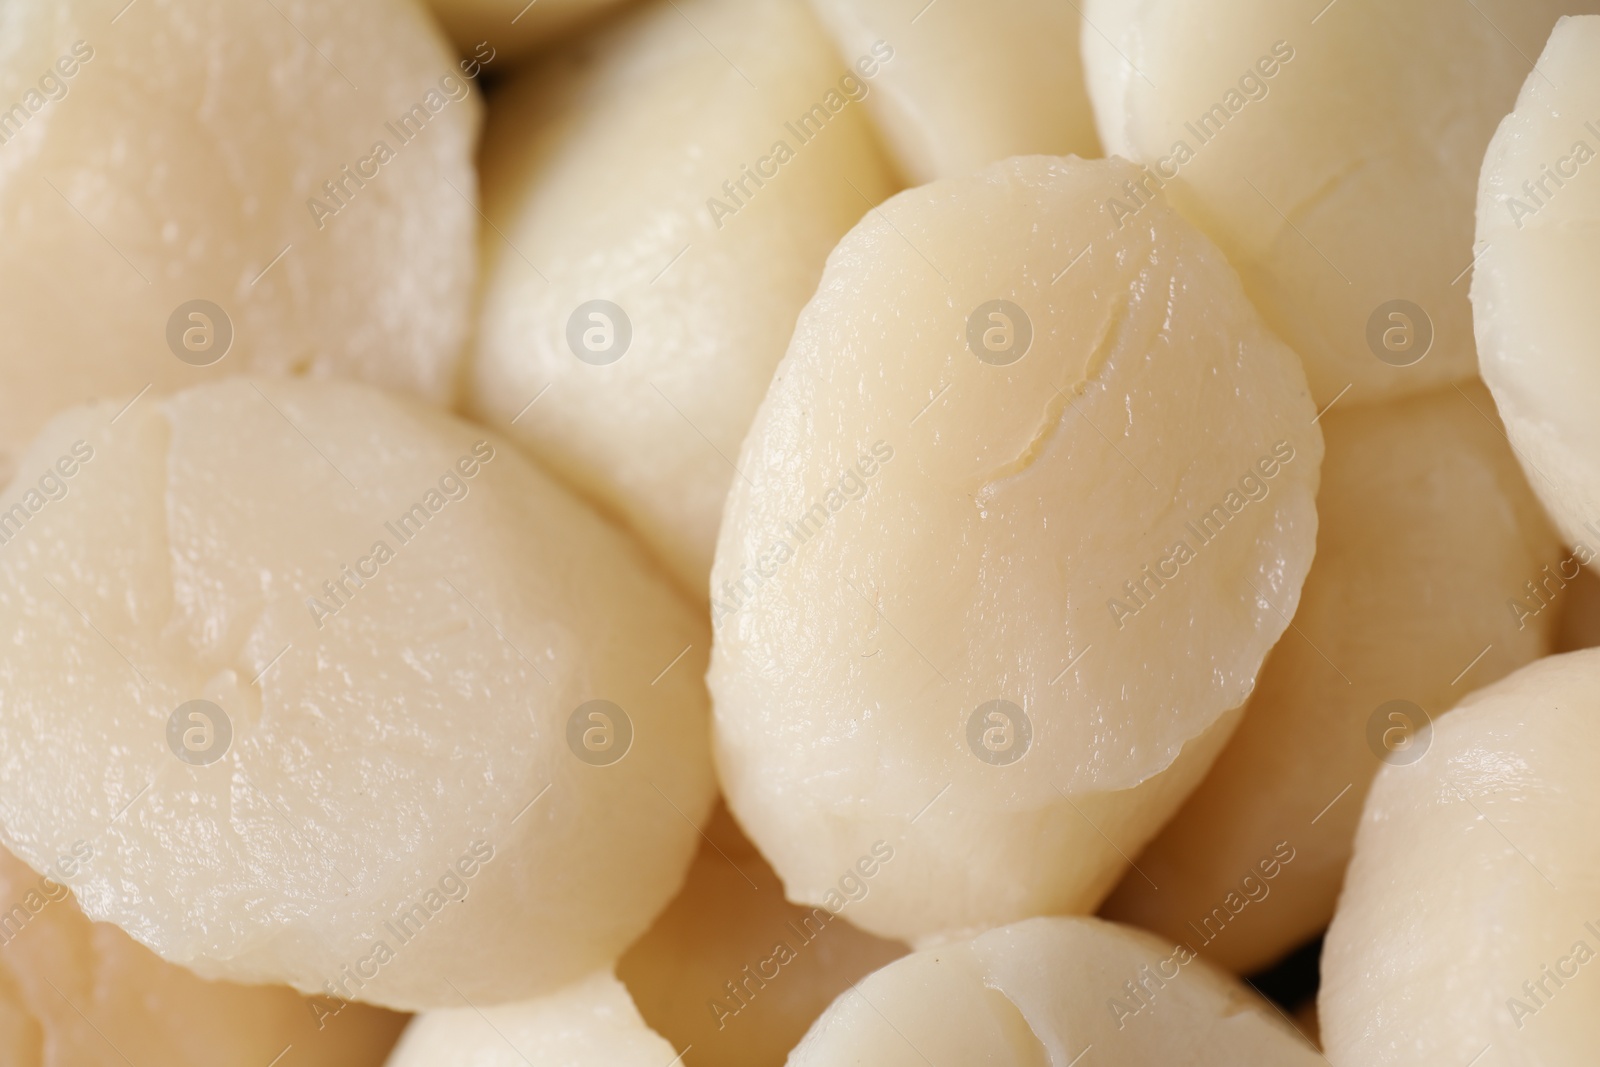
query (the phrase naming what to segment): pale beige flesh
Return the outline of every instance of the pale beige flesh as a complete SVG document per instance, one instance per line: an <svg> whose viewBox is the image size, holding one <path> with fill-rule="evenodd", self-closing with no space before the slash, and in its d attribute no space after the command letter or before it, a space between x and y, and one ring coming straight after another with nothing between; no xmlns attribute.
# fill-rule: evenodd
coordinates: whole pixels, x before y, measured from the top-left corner
<svg viewBox="0 0 1600 1067"><path fill-rule="evenodd" d="M471 55L483 44L512 61L522 60L537 49L549 47L560 38L570 35L622 4L616 0L458 0L426 0L451 40L463 55Z"/></svg>
<svg viewBox="0 0 1600 1067"><path fill-rule="evenodd" d="M413 1019L385 1067L642 1067L670 1067L683 1061L675 1049L645 1024L621 983L608 972L591 975L536 999L483 1008L471 1004L423 1013Z"/></svg>
<svg viewBox="0 0 1600 1067"><path fill-rule="evenodd" d="M1464 695L1549 652L1564 586L1581 572L1554 535L1494 419L1493 403L1480 383L1468 383L1412 399L1345 411L1336 407L1321 419L1327 447L1319 496L1317 551L1294 622L1266 662L1242 723L1206 779L1138 860L1106 905L1104 915L1189 940L1211 961L1247 974L1267 966L1319 932L1331 920L1367 788L1384 761L1408 760L1425 721L1411 706L1437 718Z"/></svg>
<svg viewBox="0 0 1600 1067"><path fill-rule="evenodd" d="M1593 772L1600 745L1600 650L1548 657L1475 694L1434 724L1431 748L1413 765L1385 767L1371 789L1336 917L1326 937L1319 1004L1324 1045L1333 1067L1453 1067L1476 1058L1487 1067L1576 1067L1592 1063L1600 1040L1600 984L1593 973L1600 948L1600 844L1593 830L1600 807L1600 778Z"/></svg>
<svg viewBox="0 0 1600 1067"><path fill-rule="evenodd" d="M676 892L713 797L703 684L706 626L639 551L492 433L362 385L236 379L141 402L119 416L113 404L71 410L53 421L24 459L28 477L0 496L0 669L8 684L0 716L0 798L5 846L41 867L80 838L94 854L68 881L90 917L115 922L160 954L207 977L289 984L305 992L413 1009L524 999L610 964ZM214 705L196 720L193 699Z"/></svg>
<svg viewBox="0 0 1600 1067"><path fill-rule="evenodd" d="M481 117L480 92L416 0L219 4L198 0L131 4L122 10L89 0L17 0L0 11L0 332L0 484L13 476L19 452L50 417L66 406L106 398L124 404L147 387L157 394L244 372L362 379L446 406L455 400L474 283L475 175L471 159ZM218 311L187 309L194 300L208 300Z"/></svg>
<svg viewBox="0 0 1600 1067"><path fill-rule="evenodd" d="M1032 154L1100 156L1080 58L1080 14L1073 5L1056 0L892 0L810 0L843 57L861 72L874 71L867 106L902 175L912 184L959 176L1007 157Z"/></svg>
<svg viewBox="0 0 1600 1067"><path fill-rule="evenodd" d="M1600 360L1596 359L1596 332L1600 327L1594 284L1600 267L1600 17L1563 19L1540 56L1538 73L1530 74L1513 112L1504 119L1483 162L1478 201L1478 239L1485 250L1472 282L1472 296L1482 373L1497 400L1506 428L1533 485L1566 538L1592 568L1600 569L1600 421Z"/></svg>
<svg viewBox="0 0 1600 1067"><path fill-rule="evenodd" d="M716 532L741 441L829 251L846 230L892 190L886 164L872 136L855 75L847 72L803 0L656 0L512 80L492 105L484 158L484 290L470 384L470 406L485 422L501 428L575 488L635 530L690 594L703 602Z"/></svg>
<svg viewBox="0 0 1600 1067"><path fill-rule="evenodd" d="M213 1067L217 1064L266 1064L292 1045L296 1064L312 1067L379 1067L403 1027L405 1018L366 1006L303 998L286 988L209 982L159 958L113 925L88 921L60 879L82 859L84 842L51 859L43 876L0 849L0 956L0 1061L10 1067L125 1067L129 1063L167 1067Z"/></svg>
<svg viewBox="0 0 1600 1067"><path fill-rule="evenodd" d="M1350 388L1342 403L1362 404L1436 388L1475 373L1466 276L1474 259L1473 204L1482 154L1559 15L1600 9L1598 0L1340 0L1336 4L1250 0L1200 4L1184 0L1085 0L1084 55L1090 93L1105 150L1149 164L1148 188L1159 187L1225 249L1267 322L1303 357L1319 407ZM1138 212L1143 194L1135 187L1106 202L1119 219Z"/></svg>
<svg viewBox="0 0 1600 1067"><path fill-rule="evenodd" d="M1038 918L993 930L971 940L917 953L876 972L836 1000L790 1057L790 1067L843 1067L867 1063L879 1067L1068 1067L1077 1063L1122 1067L1180 1062L1191 1067L1235 1067L1240 1064L1306 1067L1324 1062L1309 1042L1276 1010L1231 977L1195 957L1192 949L1135 929L1086 918Z"/></svg>
<svg viewBox="0 0 1600 1067"><path fill-rule="evenodd" d="M917 941L1045 913L1090 910L1215 758L1270 646L1292 615L1312 551L1321 438L1298 360L1263 327L1216 248L1164 205L1122 234L1107 231L1098 206L1131 165L1027 156L899 195L856 228L836 251L742 450L713 574L714 651L711 670L719 768L730 807L799 903L826 904L840 877L883 846L895 851L849 920L881 936ZM1033 336L1024 356L1008 363L995 349L1018 353L1025 324ZM995 700L1009 701L1021 716L992 720Z"/></svg>

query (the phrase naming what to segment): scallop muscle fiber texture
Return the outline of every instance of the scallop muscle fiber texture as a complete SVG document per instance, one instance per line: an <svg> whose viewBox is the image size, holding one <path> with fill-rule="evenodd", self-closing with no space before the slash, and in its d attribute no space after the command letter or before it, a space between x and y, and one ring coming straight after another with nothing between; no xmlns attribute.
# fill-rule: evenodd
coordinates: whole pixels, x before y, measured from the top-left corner
<svg viewBox="0 0 1600 1067"><path fill-rule="evenodd" d="M1595 293L1600 266L1600 108L1600 16L1564 19L1556 28L1512 112L1500 125L1483 163L1478 202L1478 239L1486 248L1473 278L1472 293L1481 369L1531 483L1564 534L1591 567L1600 568L1600 426L1600 360L1596 359L1595 338L1600 322Z"/></svg>
<svg viewBox="0 0 1600 1067"><path fill-rule="evenodd" d="M18 453L51 415L69 405L105 398L127 401L149 385L158 393L245 371L361 379L445 405L454 401L475 273L474 144L481 116L478 93L415 0L276 0L271 4L146 0L123 9L87 0L16 0L0 6L0 110L0 152L0 338L0 485L13 473ZM206 300L222 312L187 307Z"/></svg>
<svg viewBox="0 0 1600 1067"><path fill-rule="evenodd" d="M521 999L609 964L677 890L713 795L701 670L706 626L634 547L494 434L363 385L237 379L139 403L115 421L115 403L74 409L53 420L25 458L29 472L71 457L65 491L50 499L21 481L0 496L0 514L28 519L0 548L0 797L6 846L39 865L79 838L96 854L71 883L84 909L206 977L290 984L303 991L414 1009Z"/></svg>
<svg viewBox="0 0 1600 1067"><path fill-rule="evenodd" d="M830 249L852 224L893 189L863 109L840 88L845 70L803 0L665 0L648 3L512 81L491 106L485 157L484 295L471 386L474 409L641 536L684 587L703 602L718 524L740 443Z"/></svg>
<svg viewBox="0 0 1600 1067"><path fill-rule="evenodd" d="M713 571L713 687L718 763L730 807L799 903L827 904L839 880L881 839L895 852L848 918L879 935L913 940L1053 912L1092 909L1136 851L1195 784L1227 737L1266 653L1294 610L1312 552L1321 439L1300 363L1261 323L1218 250L1163 204L1120 233L1107 226L1099 205L1134 169L1126 162L1023 157L901 194L855 228L834 253L743 448Z"/></svg>

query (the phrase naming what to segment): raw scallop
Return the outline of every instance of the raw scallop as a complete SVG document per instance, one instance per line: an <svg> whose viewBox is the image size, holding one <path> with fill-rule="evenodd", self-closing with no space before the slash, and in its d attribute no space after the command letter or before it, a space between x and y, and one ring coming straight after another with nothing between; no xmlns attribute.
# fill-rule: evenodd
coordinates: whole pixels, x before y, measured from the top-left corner
<svg viewBox="0 0 1600 1067"><path fill-rule="evenodd" d="M1085 0L1084 63L1105 150L1149 165L1128 187L1104 202L1107 217L1130 223L1157 187L1222 246L1269 325L1302 356L1319 407L1350 388L1342 403L1357 405L1425 391L1473 376L1472 329L1465 276L1480 248L1472 242L1476 178L1483 153L1559 15L1600 9L1600 0L1314 0L1293 4L1277 0Z"/></svg>
<svg viewBox="0 0 1600 1067"><path fill-rule="evenodd" d="M481 114L478 92L415 0L278 0L229 4L202 0L145 0L125 5L81 0L14 0L0 7L0 332L0 486L13 475L20 451L52 415L70 405L107 397L125 403L149 385L160 393L243 372L358 378L446 405L455 399L475 275L476 181L472 157Z"/></svg>
<svg viewBox="0 0 1600 1067"><path fill-rule="evenodd" d="M118 417L115 403L74 409L54 420L24 459L24 476L0 497L0 767L4 844L38 867L81 838L96 855L69 883L91 918L115 922L163 956L208 977L289 984L303 991L415 1010L524 999L610 964L677 891L713 796L702 673L706 626L635 547L526 461L501 437L363 385L237 379L139 403Z"/></svg>
<svg viewBox="0 0 1600 1067"><path fill-rule="evenodd" d="M484 1008L465 1006L427 1012L414 1019L385 1067L631 1067L675 1067L681 1061L670 1045L646 1026L622 985L610 973L597 973L538 999Z"/></svg>
<svg viewBox="0 0 1600 1067"><path fill-rule="evenodd" d="M1593 973L1600 944L1600 779L1600 649L1546 658L1475 694L1434 724L1432 746L1421 762L1385 767L1369 795L1337 914L1324 945L1319 1011L1325 1048L1333 1067L1459 1067L1477 1057L1491 1067L1580 1067L1591 1064L1600 1041L1600 984Z"/></svg>
<svg viewBox="0 0 1600 1067"><path fill-rule="evenodd" d="M900 169L913 184L963 175L1010 156L1034 154L1100 156L1099 146L1080 59L1078 8L1061 0L897 0L811 0L843 56L865 76L867 103Z"/></svg>
<svg viewBox="0 0 1600 1067"><path fill-rule="evenodd" d="M1569 542L1583 548L1587 564L1600 571L1600 386L1596 339L1600 324L1595 281L1600 268L1600 17L1562 19L1539 60L1539 73L1530 74L1514 110L1499 127L1483 164L1478 205L1478 239L1485 249L1472 283L1480 366L1531 482Z"/></svg>
<svg viewBox="0 0 1600 1067"><path fill-rule="evenodd" d="M582 40L505 86L491 106L485 157L484 295L471 387L474 410L639 533L686 590L703 602L717 529L741 442L830 249L849 227L892 190L863 109L841 90L846 72L803 0L675 0L647 4L599 34Z"/></svg>
<svg viewBox="0 0 1600 1067"><path fill-rule="evenodd" d="M285 988L208 982L154 955L113 925L89 922L58 878L92 856L88 842L77 842L51 862L49 875L42 876L0 849L0 900L8 910L0 914L0 1061L8 1067L126 1067L129 1063L167 1067L215 1067L219 1064L267 1064L290 1047L293 1067L378 1067L404 1024L403 1017L362 1005L340 1005L321 998L304 999Z"/></svg>
<svg viewBox="0 0 1600 1067"><path fill-rule="evenodd" d="M1545 603L1581 571L1554 535L1495 422L1488 392L1476 382L1391 404L1331 411L1321 420L1327 447L1322 469L1317 550L1293 626L1268 658L1242 723L1207 777L1137 861L1159 890L1137 873L1126 874L1103 914L1174 937L1189 937L1209 960L1243 973L1258 971L1316 935L1332 917L1368 785L1385 760L1412 760L1427 746L1428 717L1442 715L1462 697L1549 652L1560 609Z"/></svg>
<svg viewBox="0 0 1600 1067"><path fill-rule="evenodd" d="M720 774L731 809L799 903L826 906L839 881L883 843L895 853L848 919L877 935L915 942L1047 913L1091 910L1220 750L1267 652L1293 614L1313 549L1321 437L1298 359L1265 329L1216 247L1165 206L1119 234L1106 227L1098 205L1134 169L1126 162L1024 157L904 193L860 224L836 250L743 448L713 573L714 648L711 673Z"/></svg>
<svg viewBox="0 0 1600 1067"><path fill-rule="evenodd" d="M1278 1067L1313 1067L1324 1061L1271 1007L1242 985L1196 958L1190 946L1162 941L1148 933L1087 918L1037 918L993 930L970 941L919 952L877 972L837 999L790 1057L790 1067L1063 1067L1079 1063L1118 1067L1181 1063L1189 1067L1237 1067L1242 1064Z"/></svg>

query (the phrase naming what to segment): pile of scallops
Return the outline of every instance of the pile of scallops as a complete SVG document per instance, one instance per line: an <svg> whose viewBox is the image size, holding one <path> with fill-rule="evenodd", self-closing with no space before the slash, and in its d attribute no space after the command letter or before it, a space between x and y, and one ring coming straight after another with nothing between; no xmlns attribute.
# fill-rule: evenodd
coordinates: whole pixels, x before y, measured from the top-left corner
<svg viewBox="0 0 1600 1067"><path fill-rule="evenodd" d="M0 1063L8 1067L1314 1067L1594 1067L1600 1037L1600 0L0 0Z"/></svg>

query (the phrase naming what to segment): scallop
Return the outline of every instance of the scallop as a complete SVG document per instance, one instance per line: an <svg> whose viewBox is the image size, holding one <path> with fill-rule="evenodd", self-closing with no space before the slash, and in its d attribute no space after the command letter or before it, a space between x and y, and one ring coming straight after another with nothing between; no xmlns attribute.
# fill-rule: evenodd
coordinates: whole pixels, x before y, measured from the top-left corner
<svg viewBox="0 0 1600 1067"><path fill-rule="evenodd" d="M1600 982L1593 981L1600 944L1600 842L1592 830L1600 813L1600 779L1592 772L1600 747L1600 651L1588 650L1543 659L1471 696L1434 724L1431 748L1419 762L1384 767L1369 794L1338 911L1325 941L1319 1008L1324 1045L1333 1067L1444 1067L1472 1061L1495 1067L1571 1067L1591 1063L1600 1041Z"/></svg>
<svg viewBox="0 0 1600 1067"><path fill-rule="evenodd" d="M445 406L455 401L475 277L476 180L472 157L482 112L475 84L415 0L217 4L204 0L147 0L123 5L76 0L16 0L0 12L0 276L0 336L0 485L12 476L21 451L53 414L68 406L109 397L123 404L148 387L163 393L241 372L362 379Z"/></svg>
<svg viewBox="0 0 1600 1067"><path fill-rule="evenodd" d="M620 4L617 0L428 0L429 5L450 38L464 54L473 54L486 47L490 53L515 61L577 30Z"/></svg>
<svg viewBox="0 0 1600 1067"><path fill-rule="evenodd" d="M685 589L704 603L716 532L741 441L832 247L859 218L892 191L887 166L849 86L853 82L803 0L675 0L650 3L513 79L491 104L484 159L484 291L470 385L472 409L641 536Z"/></svg>
<svg viewBox="0 0 1600 1067"><path fill-rule="evenodd" d="M1198 959L1189 944L1165 942L1145 932L1088 918L1035 918L993 930L973 939L915 953L878 971L839 997L790 1056L790 1067L837 1067L868 1063L881 1067L1067 1067L1081 1060L1117 1067L1180 1062L1200 1067L1245 1064L1309 1067L1323 1062L1319 1053L1274 1009L1237 981Z"/></svg>
<svg viewBox="0 0 1600 1067"><path fill-rule="evenodd" d="M1022 157L901 194L860 224L836 249L742 450L713 569L712 687L718 766L730 808L799 904L836 905L842 878L879 864L870 894L849 909L850 921L877 935L916 943L1040 914L1091 910L1216 757L1269 649L1292 617L1313 549L1321 436L1299 361L1262 324L1218 250L1165 206L1121 233L1104 225L1099 203L1135 170L1126 162Z"/></svg>
<svg viewBox="0 0 1600 1067"><path fill-rule="evenodd" d="M1200 5L1181 0L1086 0L1083 63L1105 150L1145 165L1128 186L1104 202L1108 219L1130 225L1159 190L1223 247L1270 326L1302 356L1318 403L1362 404L1427 391L1474 375L1471 311L1464 280L1479 251L1472 234L1476 176L1485 149L1555 21L1562 14L1600 11L1600 0L1416 0L1402 4L1355 0L1302 4L1255 0Z"/></svg>
<svg viewBox="0 0 1600 1067"><path fill-rule="evenodd" d="M482 1008L471 1004L423 1013L413 1020L385 1067L526 1067L533 1064L566 1067L672 1067L682 1060L669 1043L647 1027L622 984L609 973L600 972L536 999Z"/></svg>
<svg viewBox="0 0 1600 1067"><path fill-rule="evenodd" d="M1327 447L1318 499L1318 547L1293 626L1268 658L1243 721L1203 783L1137 860L1143 874L1126 874L1103 914L1174 937L1189 937L1209 960L1243 973L1258 971L1316 935L1330 921L1352 848L1364 796L1380 767L1421 757L1435 719L1470 692L1548 653L1561 614L1555 600L1582 571L1554 534L1494 419L1494 404L1481 384L1470 383L1402 401L1328 412L1321 420Z"/></svg>
<svg viewBox="0 0 1600 1067"><path fill-rule="evenodd" d="M1594 358L1594 338L1600 319L1592 298L1600 259L1593 237L1600 224L1600 42L1600 17L1564 18L1552 34L1513 111L1503 121L1482 164L1476 232L1483 252L1471 286L1480 365L1531 483L1567 539L1592 569L1600 566L1600 430L1593 416L1600 399L1600 366Z"/></svg>
<svg viewBox="0 0 1600 1067"><path fill-rule="evenodd" d="M90 918L115 923L164 957L209 978L289 984L305 993L413 1010L526 999L609 965L677 891L714 795L703 684L707 626L637 548L490 432L363 385L235 379L157 399L75 408L52 421L24 459L25 475L0 497L0 678L0 807L5 845L40 869L80 838L94 854L68 882Z"/></svg>
<svg viewBox="0 0 1600 1067"><path fill-rule="evenodd" d="M212 1067L218 1063L264 1064L292 1049L292 1063L306 1067L379 1067L404 1023L404 1018L366 1006L298 997L290 989L206 981L178 966L165 962L112 925L88 921L61 880L93 858L92 845L80 839L54 858L43 876L0 849L0 953L0 1056L9 1067L125 1067L129 1063L184 1067Z"/></svg>
<svg viewBox="0 0 1600 1067"><path fill-rule="evenodd" d="M1080 58L1080 14L1076 7L1053 0L941 0L936 6L924 0L811 0L843 56L854 64L865 100L901 172L914 184L963 175L1009 156L1034 154L1100 156L1099 145Z"/></svg>

